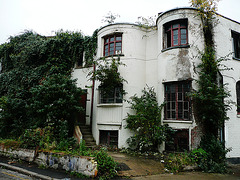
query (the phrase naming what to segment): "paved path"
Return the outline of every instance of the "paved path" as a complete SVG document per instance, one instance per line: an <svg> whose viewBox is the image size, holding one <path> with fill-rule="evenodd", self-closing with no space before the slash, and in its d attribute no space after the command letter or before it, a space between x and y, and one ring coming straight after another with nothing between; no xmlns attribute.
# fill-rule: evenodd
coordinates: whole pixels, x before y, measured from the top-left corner
<svg viewBox="0 0 240 180"><path fill-rule="evenodd" d="M156 161L151 159L147 159L143 157L140 157L130 156L124 153L111 152L107 152L122 166L123 166L123 170L117 173L121 176L126 176L132 178L130 179L143 180L157 180L162 179L191 180L206 180L204 179L211 180L235 180L239 179L240 180L240 164L236 165L231 165L231 167L232 173L228 174L216 174L212 173L194 172L184 172L176 174L166 174L164 171L164 164L159 161Z"/></svg>

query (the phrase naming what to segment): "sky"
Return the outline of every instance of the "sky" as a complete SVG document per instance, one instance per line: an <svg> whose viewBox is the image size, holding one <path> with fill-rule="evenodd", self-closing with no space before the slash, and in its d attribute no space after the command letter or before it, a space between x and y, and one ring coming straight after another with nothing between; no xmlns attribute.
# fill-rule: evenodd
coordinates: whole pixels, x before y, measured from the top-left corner
<svg viewBox="0 0 240 180"><path fill-rule="evenodd" d="M189 0L110 0L0 0L0 44L6 42L10 36L15 36L20 34L27 30L31 30L39 34L47 36L54 35L56 31L61 30L76 31L80 31L85 35L92 35L93 31L98 28L105 25L102 21L109 12L120 15L115 22L124 22L135 23L138 19L139 16L148 17L154 16L161 12L163 12L173 8L190 6ZM240 5L240 0L221 0L218 4L218 13L234 20L240 22L240 13L239 9Z"/></svg>

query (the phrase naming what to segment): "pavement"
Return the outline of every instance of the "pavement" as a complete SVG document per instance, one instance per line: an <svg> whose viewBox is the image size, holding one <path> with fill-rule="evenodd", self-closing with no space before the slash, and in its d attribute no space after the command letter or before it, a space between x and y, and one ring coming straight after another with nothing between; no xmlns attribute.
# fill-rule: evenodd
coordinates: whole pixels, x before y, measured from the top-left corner
<svg viewBox="0 0 240 180"><path fill-rule="evenodd" d="M164 164L159 161L143 157L130 156L124 153L114 152L108 152L114 159L114 160L118 162L121 169L118 171L119 179L126 179L147 180L170 179L184 180L186 179L193 180L203 179L216 180L226 180L224 179L231 180L240 179L240 164L236 165L230 165L232 173L226 174L220 174L197 172L183 172L176 174L164 173ZM28 175L37 179L48 180L77 180L81 178L74 177L62 170L47 169L43 169L39 168L36 164L28 163L23 161L19 161L8 159L4 157L0 157L0 167L8 169L22 173Z"/></svg>

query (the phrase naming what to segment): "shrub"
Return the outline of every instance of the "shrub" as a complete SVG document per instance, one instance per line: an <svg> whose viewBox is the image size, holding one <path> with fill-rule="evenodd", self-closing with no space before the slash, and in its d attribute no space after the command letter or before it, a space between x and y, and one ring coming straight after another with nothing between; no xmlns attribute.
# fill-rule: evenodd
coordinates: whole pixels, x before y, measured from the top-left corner
<svg viewBox="0 0 240 180"><path fill-rule="evenodd" d="M203 157L204 157L204 160L202 160L198 161L199 167L206 172L210 172L225 173L227 172L226 165L226 155L229 150L227 149L225 149L224 142L220 142L216 137L212 135L207 135L209 136L203 136L201 140L200 146L203 150L207 152Z"/></svg>
<svg viewBox="0 0 240 180"><path fill-rule="evenodd" d="M165 166L168 172L169 171L173 173L175 173L183 170L184 167L190 165L195 165L195 161L190 158L188 153L172 153L168 154L168 155L165 160Z"/></svg>
<svg viewBox="0 0 240 180"><path fill-rule="evenodd" d="M96 160L98 164L97 169L98 167L98 175L100 178L101 179L110 179L116 176L117 174L117 164L113 159L112 157L107 154L107 152L102 149L96 154Z"/></svg>
<svg viewBox="0 0 240 180"><path fill-rule="evenodd" d="M130 101L128 101L131 105L131 109L135 110L135 114L128 114L127 119L126 117L127 124L126 128L132 130L135 134L134 136L130 137L127 141L130 147L139 151L158 151L158 147L166 139L168 132L171 128L166 125L161 125L161 113L163 105L159 106L157 101L156 94L153 88L146 87L143 91L142 97L133 96Z"/></svg>

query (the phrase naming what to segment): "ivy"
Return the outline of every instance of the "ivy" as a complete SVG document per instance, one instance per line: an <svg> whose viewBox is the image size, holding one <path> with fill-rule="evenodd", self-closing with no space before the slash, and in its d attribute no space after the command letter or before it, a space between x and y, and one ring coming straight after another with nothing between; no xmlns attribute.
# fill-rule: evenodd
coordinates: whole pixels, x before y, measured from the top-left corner
<svg viewBox="0 0 240 180"><path fill-rule="evenodd" d="M216 60L216 52L213 37L213 28L215 21L214 14L217 8L217 0L191 0L192 6L197 8L202 21L202 27L204 38L205 46L204 51L200 54L201 62L198 67L198 72L199 78L196 82L198 86L197 90L193 91L192 96L194 100L196 113L196 118L198 121L198 125L202 127L203 133L204 134L201 138L200 146L203 150L207 152L207 160L200 163L200 167L205 171L214 172L219 172L221 173L226 172L226 165L225 163L227 150L225 150L224 143L220 142L218 137L219 129L223 128L224 122L228 119L227 115L227 111L230 107L229 104L224 103L224 99L230 96L229 92L226 90L225 85L219 82L220 73L220 69L221 63L224 59Z"/></svg>
<svg viewBox="0 0 240 180"><path fill-rule="evenodd" d="M96 69L92 71L87 75L91 77L89 78L92 80L96 80L100 81L100 88L101 86L104 94L108 94L112 92L112 91L115 87L123 84L123 82L127 82L120 74L119 70L119 66L125 66L125 64L121 62L119 56L117 59L113 58L111 60L107 59L104 58L104 59L96 61L94 63L96 67ZM122 88L122 94L125 94L125 92Z"/></svg>
<svg viewBox="0 0 240 180"><path fill-rule="evenodd" d="M66 135L70 135L74 124L72 114L80 110L79 99L82 92L80 88L77 88L75 81L71 79L71 74L76 62L80 60L85 52L86 66L90 66L96 52L97 42L97 29L92 36L84 36L79 32L67 32L61 31L56 32L55 36L48 37L42 36L31 31L27 31L20 35L8 38L10 42L0 45L0 60L2 68L0 76L0 127L0 136L4 137L8 136L13 137L17 137L23 133L25 129L35 128L49 126L54 126L59 127L65 121L67 121L67 131ZM56 138L59 132L54 130Z"/></svg>

